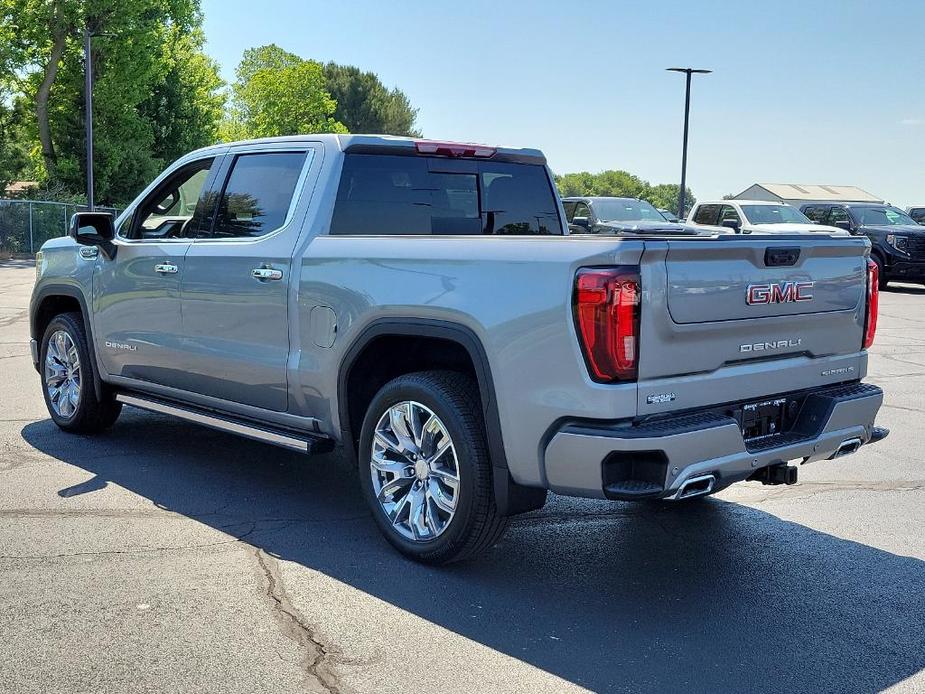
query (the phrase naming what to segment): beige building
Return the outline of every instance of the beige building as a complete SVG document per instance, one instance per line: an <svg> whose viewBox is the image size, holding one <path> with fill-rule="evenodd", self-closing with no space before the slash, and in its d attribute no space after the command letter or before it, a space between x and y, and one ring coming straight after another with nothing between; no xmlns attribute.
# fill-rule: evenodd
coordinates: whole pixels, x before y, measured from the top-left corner
<svg viewBox="0 0 925 694"><path fill-rule="evenodd" d="M733 197L733 199L748 200L763 200L777 202L784 202L797 207L807 203L858 202L883 203L884 200L856 186L799 184L756 183Z"/></svg>

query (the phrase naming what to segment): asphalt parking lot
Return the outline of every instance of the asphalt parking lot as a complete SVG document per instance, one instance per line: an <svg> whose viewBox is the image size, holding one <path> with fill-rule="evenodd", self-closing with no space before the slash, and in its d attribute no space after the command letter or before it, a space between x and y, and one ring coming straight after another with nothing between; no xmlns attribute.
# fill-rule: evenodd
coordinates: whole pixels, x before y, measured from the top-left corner
<svg viewBox="0 0 925 694"><path fill-rule="evenodd" d="M35 270L26 262L0 263L0 690L7 692L492 692L711 690L816 692L925 691L925 436L925 289L902 284L881 295L880 327L867 378L887 391L879 422L893 430L889 439L845 459L803 467L796 487L767 487L747 482L693 506L646 506L555 498L540 512L516 519L503 541L479 561L434 570L402 560L381 538L361 501L355 478L335 455L310 458L129 408L110 432L94 438L62 434L47 417L28 347L28 300Z"/></svg>

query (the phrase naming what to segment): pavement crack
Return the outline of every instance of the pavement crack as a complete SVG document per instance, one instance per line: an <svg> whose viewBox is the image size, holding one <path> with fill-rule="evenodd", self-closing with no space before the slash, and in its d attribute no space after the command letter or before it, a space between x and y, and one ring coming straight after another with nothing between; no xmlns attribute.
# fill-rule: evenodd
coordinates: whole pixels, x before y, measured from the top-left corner
<svg viewBox="0 0 925 694"><path fill-rule="evenodd" d="M335 659L332 647L319 638L312 627L292 604L280 579L277 559L258 548L253 548L253 554L266 582L264 593L271 603L274 617L283 635L292 641L301 649L305 651L303 669L312 684L317 683L321 691L333 694L341 694L343 690L333 666ZM309 691L318 690L316 686L309 686Z"/></svg>
<svg viewBox="0 0 925 694"><path fill-rule="evenodd" d="M136 555L154 552L171 552L204 549L241 542L254 531L254 527L239 537L216 542L174 546L141 547L122 550L106 550L86 551L45 555L0 555L0 560L41 561L79 557L91 557L121 555Z"/></svg>

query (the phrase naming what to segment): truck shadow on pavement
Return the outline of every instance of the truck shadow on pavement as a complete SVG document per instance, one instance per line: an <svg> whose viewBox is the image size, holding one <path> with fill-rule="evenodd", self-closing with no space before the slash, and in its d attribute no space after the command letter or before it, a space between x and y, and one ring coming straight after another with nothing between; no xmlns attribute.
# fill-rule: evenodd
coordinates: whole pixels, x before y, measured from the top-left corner
<svg viewBox="0 0 925 694"><path fill-rule="evenodd" d="M166 509L211 526L277 557L303 565L500 652L592 690L876 691L897 683L925 669L925 562L834 537L752 508L717 500L675 508L553 498L544 510L516 519L502 542L480 560L443 568L421 567L398 556L380 536L361 499L355 476L335 454L313 459L166 418L127 410L112 431L94 438L63 434L48 420L26 425L21 434L35 448L94 476L60 493L65 504L75 495L99 493L109 483L119 485Z"/></svg>

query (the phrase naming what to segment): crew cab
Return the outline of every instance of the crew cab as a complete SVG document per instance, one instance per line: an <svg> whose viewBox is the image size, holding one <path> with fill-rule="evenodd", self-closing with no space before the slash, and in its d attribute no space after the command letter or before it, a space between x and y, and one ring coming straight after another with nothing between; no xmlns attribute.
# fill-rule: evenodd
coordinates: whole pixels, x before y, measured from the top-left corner
<svg viewBox="0 0 925 694"><path fill-rule="evenodd" d="M695 226L720 226L731 230L736 233L780 233L823 232L831 234L844 234L839 228L816 224L796 208L784 203L755 200L724 200L718 201L696 203L689 216L689 223Z"/></svg>
<svg viewBox="0 0 925 694"><path fill-rule="evenodd" d="M877 283L866 237L821 234L766 237L708 234L568 235L567 218L541 151L362 135L313 135L224 144L192 152L171 165L116 219L93 211L74 215L69 236L42 245L30 313L32 355L50 417L64 432L95 433L115 424L123 405L154 411L309 455L337 447L354 463L375 523L398 550L419 561L441 563L475 555L496 542L511 515L542 507L548 492L613 500L694 499L747 479L772 484L796 482L795 461L806 463L842 456L886 435L875 423L883 392L864 380L877 321Z"/></svg>
<svg viewBox="0 0 925 694"><path fill-rule="evenodd" d="M872 245L871 260L877 264L880 288L885 288L890 280L925 282L925 230L906 213L898 208L889 205L873 203L812 203L801 206L802 211L813 220L843 229L852 234L866 236Z"/></svg>

